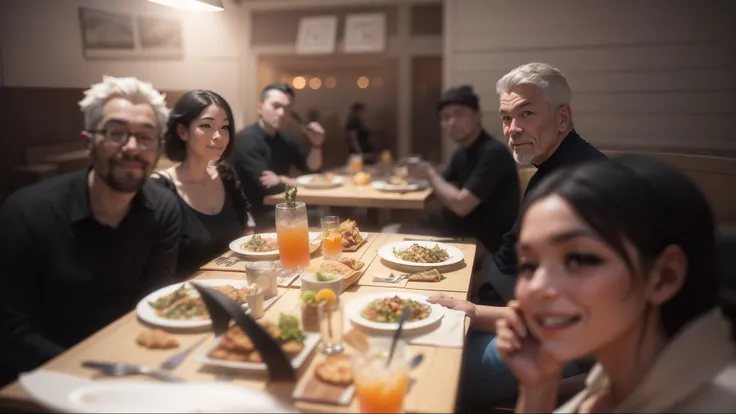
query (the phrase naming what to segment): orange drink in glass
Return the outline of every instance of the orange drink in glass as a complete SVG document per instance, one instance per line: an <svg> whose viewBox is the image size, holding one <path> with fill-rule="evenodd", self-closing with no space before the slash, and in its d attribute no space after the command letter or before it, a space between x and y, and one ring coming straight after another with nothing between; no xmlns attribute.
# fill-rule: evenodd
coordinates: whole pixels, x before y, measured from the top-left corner
<svg viewBox="0 0 736 414"><path fill-rule="evenodd" d="M322 241L323 254L326 259L338 259L342 253L342 238L339 226L339 217L335 216L326 216L321 219Z"/></svg>
<svg viewBox="0 0 736 414"><path fill-rule="evenodd" d="M390 339L379 343L374 342L369 350L365 353L358 353L354 355L352 361L355 387L361 413L398 413L404 411L404 399L408 388L411 357L411 352L406 342L402 340L398 341L393 359L387 367L387 362L390 345Z"/></svg>
<svg viewBox="0 0 736 414"><path fill-rule="evenodd" d="M295 270L306 269L310 263L309 235L306 205L302 202L297 202L295 207L290 207L285 203L278 204L276 207L276 225L277 239L281 264L284 269Z"/></svg>
<svg viewBox="0 0 736 414"><path fill-rule="evenodd" d="M349 158L348 165L349 171L352 173L356 173L362 171L363 167L363 159L362 155L358 154L352 154Z"/></svg>

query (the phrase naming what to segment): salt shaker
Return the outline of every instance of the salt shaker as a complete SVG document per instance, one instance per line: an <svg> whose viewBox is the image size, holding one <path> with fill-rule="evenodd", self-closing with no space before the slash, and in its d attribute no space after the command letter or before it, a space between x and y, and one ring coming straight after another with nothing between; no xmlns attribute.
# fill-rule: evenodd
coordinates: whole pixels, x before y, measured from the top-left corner
<svg viewBox="0 0 736 414"><path fill-rule="evenodd" d="M278 295L278 288L276 270L273 262L254 262L246 264L246 278L249 284L255 283L263 290L266 297L272 297Z"/></svg>
<svg viewBox="0 0 736 414"><path fill-rule="evenodd" d="M257 319L263 317L265 312L264 299L264 290L262 289L254 283L249 288L247 300L248 306L250 310L250 314L253 318Z"/></svg>

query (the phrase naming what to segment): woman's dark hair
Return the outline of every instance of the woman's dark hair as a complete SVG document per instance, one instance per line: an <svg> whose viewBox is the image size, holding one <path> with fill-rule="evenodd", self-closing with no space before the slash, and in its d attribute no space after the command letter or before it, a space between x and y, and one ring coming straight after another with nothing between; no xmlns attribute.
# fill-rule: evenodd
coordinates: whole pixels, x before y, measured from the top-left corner
<svg viewBox="0 0 736 414"><path fill-rule="evenodd" d="M625 248L624 239L637 247L640 267L647 269L668 245L678 245L687 257L688 269L682 289L660 308L661 323L665 333L671 337L689 322L716 306L719 279L717 274L714 219L709 205L700 189L682 172L662 162L644 156L628 155L609 160L585 164L558 171L541 181L525 201L521 215L536 201L551 195L558 195L567 201L581 218L613 249L622 257L632 274L636 268Z"/></svg>
<svg viewBox="0 0 736 414"><path fill-rule="evenodd" d="M177 102L170 113L164 138L165 142L164 149L164 153L167 158L173 161L180 162L184 161L186 157L186 143L180 137L177 129L178 125L182 125L188 129L191 123L208 107L213 104L223 109L226 113L229 124L230 138L221 158L223 160L228 160L234 148L234 139L235 129L233 113L230 106L227 101L218 94L212 91L206 90L192 90L183 95Z"/></svg>

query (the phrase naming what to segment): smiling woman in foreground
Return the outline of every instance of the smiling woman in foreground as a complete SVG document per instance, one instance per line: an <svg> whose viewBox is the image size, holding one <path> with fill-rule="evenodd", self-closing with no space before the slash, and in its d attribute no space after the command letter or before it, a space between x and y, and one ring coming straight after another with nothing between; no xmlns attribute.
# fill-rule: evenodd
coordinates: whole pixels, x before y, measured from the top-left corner
<svg viewBox="0 0 736 414"><path fill-rule="evenodd" d="M562 406L557 412L733 412L736 408L734 377L736 347L732 341L730 327L717 306L718 278L716 268L714 225L711 211L701 191L682 173L650 159L635 156L618 158L612 162L589 164L574 170L559 171L537 187L526 205L518 242L519 276L515 300L510 305L517 313L497 322L498 348L520 383L517 412L549 412L554 409L563 363L592 354L598 362L588 377L586 389Z"/></svg>

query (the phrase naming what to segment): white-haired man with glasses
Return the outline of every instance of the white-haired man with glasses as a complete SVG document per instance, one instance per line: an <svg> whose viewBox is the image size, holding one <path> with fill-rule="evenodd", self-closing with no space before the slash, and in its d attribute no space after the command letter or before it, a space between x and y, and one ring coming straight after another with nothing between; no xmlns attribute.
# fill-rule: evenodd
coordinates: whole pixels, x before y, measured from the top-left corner
<svg viewBox="0 0 736 414"><path fill-rule="evenodd" d="M0 244L0 261L4 267L0 299L0 385L54 357L134 308L137 301L149 292L172 281L177 259L181 214L173 195L148 180L159 158L162 146L161 139L168 114L164 97L150 85L133 78L115 78L106 76L101 83L92 86L79 104L84 114L83 138L89 150L90 168L49 179L22 189L9 197L0 211L0 224L3 234Z"/></svg>

